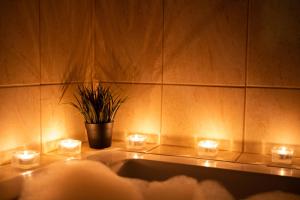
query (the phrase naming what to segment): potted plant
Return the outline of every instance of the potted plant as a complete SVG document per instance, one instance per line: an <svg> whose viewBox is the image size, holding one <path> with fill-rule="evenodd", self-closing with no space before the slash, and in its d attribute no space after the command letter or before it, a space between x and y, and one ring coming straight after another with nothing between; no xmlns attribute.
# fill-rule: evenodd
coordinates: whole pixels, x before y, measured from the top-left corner
<svg viewBox="0 0 300 200"><path fill-rule="evenodd" d="M82 84L78 86L78 93L74 94L75 100L77 101L69 103L73 106L82 114L85 120L85 125L88 137L89 145L92 148L100 149L109 147L111 146L112 134L113 125L115 116L119 108L126 99L114 95L109 87L105 87L100 84L98 84L95 88L92 83L91 86L86 86Z"/></svg>

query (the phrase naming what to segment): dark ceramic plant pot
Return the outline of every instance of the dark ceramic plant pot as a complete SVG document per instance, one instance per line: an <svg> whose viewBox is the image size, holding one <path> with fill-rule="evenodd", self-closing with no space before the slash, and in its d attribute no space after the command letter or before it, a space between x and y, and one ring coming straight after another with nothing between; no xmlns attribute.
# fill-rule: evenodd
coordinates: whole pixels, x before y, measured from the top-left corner
<svg viewBox="0 0 300 200"><path fill-rule="evenodd" d="M106 148L111 146L112 136L113 122L109 123L97 124L90 124L86 123L85 125L87 132L88 137L89 145L91 148L100 149Z"/></svg>

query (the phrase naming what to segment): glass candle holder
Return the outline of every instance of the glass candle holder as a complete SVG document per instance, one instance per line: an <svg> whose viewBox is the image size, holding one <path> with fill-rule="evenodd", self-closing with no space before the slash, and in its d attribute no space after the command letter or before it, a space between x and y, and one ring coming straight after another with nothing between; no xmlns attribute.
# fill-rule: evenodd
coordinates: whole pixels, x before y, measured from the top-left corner
<svg viewBox="0 0 300 200"><path fill-rule="evenodd" d="M291 148L284 146L280 146L278 147L273 147L272 150L272 162L277 163L286 164L290 164L292 163L293 153L294 155L294 150Z"/></svg>
<svg viewBox="0 0 300 200"><path fill-rule="evenodd" d="M63 139L65 140L61 140L58 145L58 150L60 154L71 155L77 155L81 153L81 143L83 143L79 140L69 139Z"/></svg>
<svg viewBox="0 0 300 200"><path fill-rule="evenodd" d="M13 154L11 162L12 166L17 168L24 169L30 169L39 166L40 162L40 153L32 150L24 150L22 151L18 151L13 153Z"/></svg>
<svg viewBox="0 0 300 200"><path fill-rule="evenodd" d="M146 143L146 138L148 138L144 135L140 134L132 134L127 137L127 148L132 149L140 149L144 148Z"/></svg>
<svg viewBox="0 0 300 200"><path fill-rule="evenodd" d="M200 156L215 157L217 155L218 151L218 145L219 145L217 141L213 140L200 140L198 143L197 147L198 155Z"/></svg>

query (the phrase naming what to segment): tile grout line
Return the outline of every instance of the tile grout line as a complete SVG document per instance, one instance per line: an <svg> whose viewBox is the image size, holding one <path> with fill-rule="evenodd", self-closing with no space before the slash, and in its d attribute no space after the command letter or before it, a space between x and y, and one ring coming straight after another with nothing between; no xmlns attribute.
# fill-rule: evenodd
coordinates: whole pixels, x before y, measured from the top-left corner
<svg viewBox="0 0 300 200"><path fill-rule="evenodd" d="M151 150L152 151L156 149L162 145L160 144L158 144L149 149L144 152L144 153L149 154L151 154Z"/></svg>
<svg viewBox="0 0 300 200"><path fill-rule="evenodd" d="M136 82L116 81L100 81L104 83L120 84L124 84L143 85L159 85L168 86L189 87L201 87L222 88L228 88L232 89L236 88L245 89L243 88L251 89L249 88L256 89L285 90L293 90L300 91L300 87L296 87L272 86L258 86L250 85L246 86L238 85L222 85L210 84L212 85L206 84L195 84L175 83L161 83L141 82ZM85 83L89 83L92 81L74 81L70 82L56 82L42 83L22 84L21 84L0 85L0 89L10 88L29 87L42 86L61 85L76 84Z"/></svg>
<svg viewBox="0 0 300 200"><path fill-rule="evenodd" d="M96 41L96 0L92 1L93 5L92 6L92 20L91 18L92 22L92 49L93 47L92 54L93 52L92 58L93 62L91 72L91 82L93 82L95 75L95 70L96 72L95 67L96 69L95 62L95 49L96 43L95 45Z"/></svg>
<svg viewBox="0 0 300 200"><path fill-rule="evenodd" d="M252 0L248 0L247 3L247 12L246 33L246 40L245 57L245 78L244 99L243 116L243 123L242 148L242 154L245 150L245 145L246 127L246 121L247 103L247 85L248 77L247 79L248 73L248 62L249 44L249 30L250 6L250 1Z"/></svg>
<svg viewBox="0 0 300 200"><path fill-rule="evenodd" d="M161 46L161 61L162 59L161 67L162 71L161 72L161 94L160 111L160 125L159 142L159 146L161 143L162 127L163 127L162 122L163 124L163 100L164 80L164 41L165 37L164 39L165 17L165 4L164 0L161 0L162 12L162 26L161 39L162 37Z"/></svg>
<svg viewBox="0 0 300 200"><path fill-rule="evenodd" d="M239 152L239 153L235 160L233 161L236 162L240 162L238 161L244 152Z"/></svg>
<svg viewBox="0 0 300 200"><path fill-rule="evenodd" d="M42 81L42 58L41 51L42 53L41 46L42 46L41 43L41 0L39 0L38 6L39 10L39 35L39 61L40 73L40 77L39 96L40 97L39 100L39 117L40 131L39 135L40 135L40 152L42 155L43 151L43 142L42 123L42 89L41 85Z"/></svg>

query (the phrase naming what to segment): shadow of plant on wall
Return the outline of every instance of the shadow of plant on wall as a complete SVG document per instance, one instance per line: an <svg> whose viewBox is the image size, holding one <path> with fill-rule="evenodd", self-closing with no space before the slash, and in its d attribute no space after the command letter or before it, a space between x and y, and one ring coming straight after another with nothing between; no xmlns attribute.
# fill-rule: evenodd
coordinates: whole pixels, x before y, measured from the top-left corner
<svg viewBox="0 0 300 200"><path fill-rule="evenodd" d="M199 47L199 40L207 37L207 31L213 29L219 29L223 31L222 25L218 24L218 20L215 15L224 15L228 17L228 13L235 5L235 1L226 2L220 1L213 4L201 1L196 4L202 13L200 19L198 13L195 13L195 2L185 2L184 7L180 3L165 1L163 6L161 1L150 1L146 2L132 1L124 1L120 2L112 1L96 1L96 27L95 50L96 54L95 61L95 77L106 81L147 82L161 82L163 55L164 53L166 58L164 62L165 66L171 65L176 61L178 56L194 52L188 52L191 46L195 45ZM212 48L210 42L219 42L218 36L214 36L208 41L200 41L204 49ZM181 28L179 31L178 26Z"/></svg>
<svg viewBox="0 0 300 200"><path fill-rule="evenodd" d="M161 60L162 32L162 16L161 1L96 1L96 19L95 64L95 78L107 81L122 81L131 82L135 81L152 82L161 81Z"/></svg>
<svg viewBox="0 0 300 200"><path fill-rule="evenodd" d="M0 4L0 76L0 85L21 84L35 84L39 83L40 79L39 52L39 46L38 15L38 6L32 1L1 1Z"/></svg>
<svg viewBox="0 0 300 200"><path fill-rule="evenodd" d="M92 82L92 67L94 62L91 58L91 55L93 50L92 37L90 36L84 44L84 46L77 46L70 51L69 58L68 56L67 66L63 72L62 76L61 95L59 102L62 100L70 85L71 84L73 84L85 82ZM79 57L80 59L73 60L74 58L78 58Z"/></svg>
<svg viewBox="0 0 300 200"><path fill-rule="evenodd" d="M166 59L165 60L164 65L172 65L177 62L177 58L187 53L195 53L193 52L187 52L194 50L189 47L194 45L199 46L208 49L213 47L209 46L209 42L204 40L203 40L208 35L214 40L215 35L211 35L210 36L211 32L207 33L207 31L211 31L211 26L218 26L214 29L220 29L221 25L215 23L219 23L216 18L220 15L224 15L228 18L228 13L235 5L236 1L241 1L239 0L233 1L216 1L213 3L209 1L189 1L177 1L179 2L167 1L165 2L164 31L165 45L164 45L167 50L165 54ZM194 6L199 7L199 11L195 12L196 10ZM221 32L222 30L216 30ZM201 12L201 15L198 13ZM201 41L198 40L203 39Z"/></svg>

